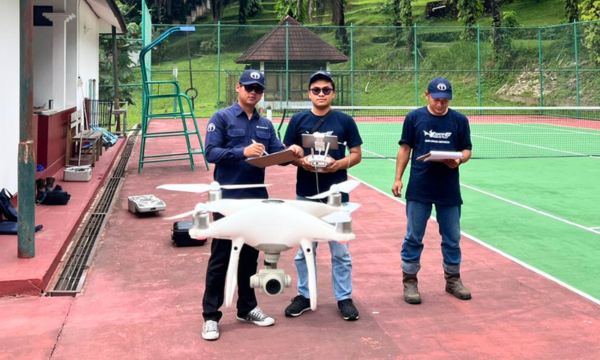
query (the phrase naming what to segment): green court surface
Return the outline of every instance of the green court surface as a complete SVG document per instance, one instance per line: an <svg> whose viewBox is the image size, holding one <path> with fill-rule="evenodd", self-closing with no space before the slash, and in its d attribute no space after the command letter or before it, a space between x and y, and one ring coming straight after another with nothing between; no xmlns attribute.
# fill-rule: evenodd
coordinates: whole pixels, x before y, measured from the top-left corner
<svg viewBox="0 0 600 360"><path fill-rule="evenodd" d="M483 159L474 159L461 167L461 189L464 202L462 213L462 228L463 232L595 298L600 299L600 223L600 188L597 184L600 177L600 158L588 157L572 158ZM351 169L350 174L390 195L395 173L395 161L387 159L364 159L362 163ZM403 179L406 188L409 170L408 168ZM403 233L398 235L398 241L402 241Z"/></svg>
<svg viewBox="0 0 600 360"><path fill-rule="evenodd" d="M579 110L535 109L474 109L468 114L473 144L473 159L461 167L461 188L464 204L462 211L462 229L465 234L493 248L594 298L600 303L600 208L600 107L583 113ZM395 162L404 116L406 109L364 109L352 110L362 138L363 162L349 171L351 175L391 196L391 189L395 174ZM405 190L408 183L409 167L404 175ZM398 235L398 242L402 241L403 233ZM280 134L285 134L285 121Z"/></svg>

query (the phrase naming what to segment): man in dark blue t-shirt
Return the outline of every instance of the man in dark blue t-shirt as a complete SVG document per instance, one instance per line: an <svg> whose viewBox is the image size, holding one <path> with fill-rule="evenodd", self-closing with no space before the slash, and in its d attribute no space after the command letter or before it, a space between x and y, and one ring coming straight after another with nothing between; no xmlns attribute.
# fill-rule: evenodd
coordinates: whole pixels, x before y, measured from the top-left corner
<svg viewBox="0 0 600 360"><path fill-rule="evenodd" d="M396 175L392 191L395 196L400 197L403 186L402 177L410 157L411 167L408 187L406 191L407 234L404 239L401 252L402 262L404 294L405 301L410 304L421 304L421 299L418 289L417 274L420 269L420 259L423 248L422 241L433 204L436 208L436 216L442 240L443 265L446 282L446 291L463 300L471 299L471 293L462 283L460 276L461 253L460 244L460 218L462 201L459 180L459 165L466 163L471 157L472 144L470 137L470 127L466 117L448 107L452 96L452 88L450 82L444 78L438 77L430 82L425 93L429 105L412 111L405 117L397 160ZM459 152L461 157L450 157L440 162L418 160L417 158L432 151Z"/></svg>
<svg viewBox="0 0 600 360"><path fill-rule="evenodd" d="M297 199L304 200L308 197L328 190L333 185L347 180L347 169L359 163L362 158L361 146L362 142L356 123L352 117L343 113L331 109L331 104L335 96L335 85L332 77L328 72L320 71L309 77L309 97L312 103L312 109L294 115L290 121L283 142L289 146L293 144L302 145L302 134L307 134L315 132L324 133L337 136L338 150L329 150L330 162L326 167L317 169L311 165L307 158L311 153L310 148L305 148L305 157L294 161L293 164L298 167L296 189ZM335 241L329 241L329 246L331 254L332 268L332 280L335 297L344 320L355 320L359 319L359 314L351 299L352 287L351 271L352 267L348 244L341 244ZM310 310L310 294L308 288L308 271L303 250L299 249L295 259L295 263L298 271L298 296L294 297L291 304L285 309L285 315L289 317L297 317L306 311ZM342 193L342 201L346 203L349 199L347 194ZM315 257L317 243L313 247ZM350 150L346 156L346 148ZM321 125L315 129L317 123Z"/></svg>

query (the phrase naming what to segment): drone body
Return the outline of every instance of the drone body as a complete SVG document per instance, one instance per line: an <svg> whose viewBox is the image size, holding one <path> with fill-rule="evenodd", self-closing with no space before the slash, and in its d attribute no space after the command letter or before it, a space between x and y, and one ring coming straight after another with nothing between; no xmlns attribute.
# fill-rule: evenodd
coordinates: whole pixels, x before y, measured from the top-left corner
<svg viewBox="0 0 600 360"><path fill-rule="evenodd" d="M176 218L193 214L194 218L194 225L190 231L190 236L197 239L208 238L231 239L232 247L226 281L225 292L225 307L231 307L237 283L237 275L240 253L244 243L265 253L265 263L267 267L251 278L251 287L261 287L268 295L276 295L282 292L284 287L290 287L290 277L276 267L281 252L299 246L304 250L308 272L311 309L316 310L317 300L315 261L312 247L314 242L335 241L347 242L354 239L349 213L358 208L359 204L349 204L342 207L340 191L349 192L357 186L359 182L353 181L334 185L330 191L316 196L320 198L329 197L328 204L309 201L266 199L246 199L242 200L220 199L219 185L212 185L209 196L210 200L207 204L199 203L194 210L171 218ZM210 222L208 212L218 212L226 216L214 222ZM158 188L173 190L186 191L184 185L164 185ZM324 220L334 223L330 224Z"/></svg>

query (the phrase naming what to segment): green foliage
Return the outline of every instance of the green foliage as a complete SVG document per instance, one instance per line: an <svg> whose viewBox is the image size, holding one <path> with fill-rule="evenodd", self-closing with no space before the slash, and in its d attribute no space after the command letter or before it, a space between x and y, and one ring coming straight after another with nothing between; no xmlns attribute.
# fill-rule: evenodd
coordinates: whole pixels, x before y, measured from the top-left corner
<svg viewBox="0 0 600 360"><path fill-rule="evenodd" d="M262 0L250 0L248 3L248 15L251 19L255 17L262 12L263 12L263 5L261 1Z"/></svg>
<svg viewBox="0 0 600 360"><path fill-rule="evenodd" d="M306 4L300 0L300 4L297 0L277 0L274 8L279 19L283 19L288 15L292 17L300 23L304 23L307 18L307 11Z"/></svg>
<svg viewBox="0 0 600 360"><path fill-rule="evenodd" d="M578 0L565 0L565 12L568 22L571 23L577 20L578 20L578 14L579 16L578 9Z"/></svg>
<svg viewBox="0 0 600 360"><path fill-rule="evenodd" d="M591 60L596 64L600 64L600 23L590 23L585 28L585 35L584 44L589 51ZM582 0L581 7L581 20L585 21L600 20L600 0Z"/></svg>
<svg viewBox="0 0 600 360"><path fill-rule="evenodd" d="M475 26L479 17L483 15L484 8L482 0L451 0L456 4L458 11L458 19L461 24L466 27L465 31L463 34L463 39L471 40L475 38L476 33L475 29L470 28Z"/></svg>
<svg viewBox="0 0 600 360"><path fill-rule="evenodd" d="M519 22L517 18L516 13L515 11L506 11L502 13L502 18L503 26L506 27L515 27L519 26Z"/></svg>
<svg viewBox="0 0 600 360"><path fill-rule="evenodd" d="M113 77L113 63L114 59L112 37L110 36L104 36L100 38L99 71L99 100L114 100ZM117 42L118 56L116 60L118 68L118 80L120 84L128 84L134 82L138 71L130 57L141 50L141 44L136 41L131 41L121 36L117 36ZM126 87L120 87L119 92L119 100L133 103L133 89ZM127 26L128 37L138 38L141 37L141 30L139 24L131 22ZM123 12L127 12L131 8L126 4L120 4Z"/></svg>

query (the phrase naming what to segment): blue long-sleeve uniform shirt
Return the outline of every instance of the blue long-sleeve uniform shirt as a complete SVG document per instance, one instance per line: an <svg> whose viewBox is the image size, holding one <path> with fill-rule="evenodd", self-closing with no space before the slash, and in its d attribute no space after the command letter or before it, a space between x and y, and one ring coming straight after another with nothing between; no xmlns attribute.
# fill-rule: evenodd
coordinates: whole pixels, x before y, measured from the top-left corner
<svg viewBox="0 0 600 360"><path fill-rule="evenodd" d="M244 148L252 143L252 140L263 144L268 154L284 150L282 143L277 139L273 125L268 119L260 116L256 110L250 120L237 102L233 105L217 112L211 117L207 126L205 145L205 151L208 162L215 164L214 179L222 185L237 184L264 184L265 169L256 167L246 163L243 153ZM223 198L268 198L267 188L249 188L251 189L222 190Z"/></svg>

